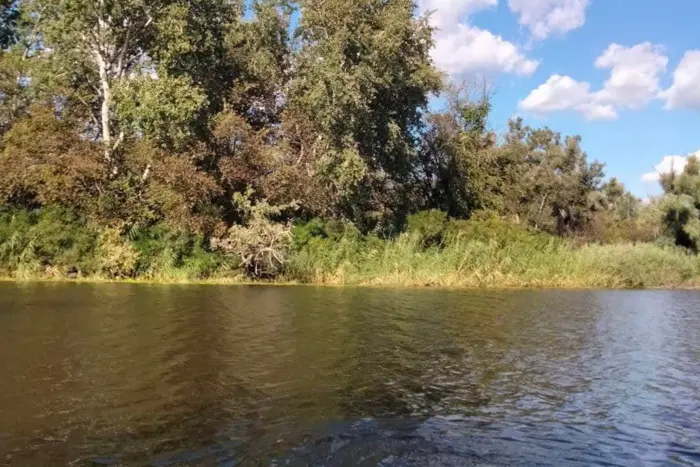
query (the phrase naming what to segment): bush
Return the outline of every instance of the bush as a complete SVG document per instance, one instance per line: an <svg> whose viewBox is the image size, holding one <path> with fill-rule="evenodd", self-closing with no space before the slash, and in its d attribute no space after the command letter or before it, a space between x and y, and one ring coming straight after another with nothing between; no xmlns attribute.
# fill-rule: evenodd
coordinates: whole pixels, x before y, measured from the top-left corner
<svg viewBox="0 0 700 467"><path fill-rule="evenodd" d="M250 278L274 278L283 273L289 251L293 243L290 223L275 222L272 218L279 215L286 209L295 207L294 205L278 206L273 206L263 200L254 204L251 200L252 190L244 194L235 194L234 203L238 205L243 220L242 224L232 226L224 239L212 239L212 247L228 255L239 259L239 265Z"/></svg>
<svg viewBox="0 0 700 467"><path fill-rule="evenodd" d="M296 251L311 243L321 240L328 240L331 242L338 242L344 239L358 240L363 237L359 230L350 222L339 220L324 220L316 218L308 222L304 223L296 223L291 230L294 248Z"/></svg>
<svg viewBox="0 0 700 467"><path fill-rule="evenodd" d="M350 222L338 220L324 221L315 219L306 223L298 223L292 230L293 247L286 270L286 277L304 282L314 282L317 275L322 275L336 271L345 263L349 261L355 261L364 255L381 247L385 243L373 235L365 236Z"/></svg>
<svg viewBox="0 0 700 467"><path fill-rule="evenodd" d="M107 228L102 231L99 236L96 254L99 273L111 279L127 278L133 277L139 257L139 252L125 238L120 235L120 230L113 228Z"/></svg>
<svg viewBox="0 0 700 467"><path fill-rule="evenodd" d="M151 279L174 280L204 279L217 275L222 268L226 268L227 263L221 254L210 250L205 237L183 230L173 230L165 224L159 224L148 228L134 228L128 235L138 256L134 270L134 276Z"/></svg>
<svg viewBox="0 0 700 467"><path fill-rule="evenodd" d="M46 207L41 209L25 210L3 209L0 213L0 263L7 274L26 278L43 274L52 276L76 275L90 275L97 269L94 256L97 240L97 232L89 228L83 218L65 209L57 207Z"/></svg>
<svg viewBox="0 0 700 467"><path fill-rule="evenodd" d="M411 234L414 234L419 236L424 247L428 247L442 244L447 224L447 213L437 210L430 210L428 211L422 211L408 216L407 221L407 226L406 231Z"/></svg>
<svg viewBox="0 0 700 467"><path fill-rule="evenodd" d="M563 241L548 234L530 229L524 226L505 221L496 217L488 217L483 219L475 218L467 221L463 220L454 220L449 222L445 230L446 243L453 243L468 240L488 243L493 242L502 247L509 245L522 245L539 250L554 248L562 245Z"/></svg>

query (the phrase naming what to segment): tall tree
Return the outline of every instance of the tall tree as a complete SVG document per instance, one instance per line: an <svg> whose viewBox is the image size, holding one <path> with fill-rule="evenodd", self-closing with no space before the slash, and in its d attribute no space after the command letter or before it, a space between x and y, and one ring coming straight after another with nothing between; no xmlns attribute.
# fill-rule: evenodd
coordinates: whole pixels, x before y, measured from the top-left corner
<svg viewBox="0 0 700 467"><path fill-rule="evenodd" d="M124 134L115 132L113 113L113 90L116 82L136 71L147 57L146 52L155 32L154 23L164 6L162 1L140 0L65 0L51 1L37 1L37 7L47 16L44 27L46 46L55 57L55 63L66 73L73 76L76 81L84 81L95 91L99 105L99 128L105 160L113 171L118 170L112 156L123 140Z"/></svg>
<svg viewBox="0 0 700 467"><path fill-rule="evenodd" d="M665 195L662 201L661 207L666 228L677 244L691 249L696 252L700 251L700 161L693 155L688 161L682 173L678 174L673 171L662 175L661 182Z"/></svg>
<svg viewBox="0 0 700 467"><path fill-rule="evenodd" d="M289 90L288 117L299 123L299 128L310 128L311 137L307 136L304 157L311 158L320 177L324 179L334 194L337 205L346 216L370 226L404 208L405 194L403 190L415 164L417 136L422 124L421 116L427 105L429 94L440 89L441 78L433 66L429 54L432 44L431 29L424 19L415 19L413 0L300 0L301 21L296 33L298 41L294 77Z"/></svg>
<svg viewBox="0 0 700 467"><path fill-rule="evenodd" d="M481 209L495 209L498 202L489 192L492 187L489 171L495 168L507 169L507 165L500 166L501 162L493 159L500 154L493 151L496 140L495 136L488 128L488 120L491 108L490 96L486 87L482 86L477 87L471 82L456 87L450 86L445 93L448 106L443 112L430 113L427 117L427 129L423 134L419 156L419 163L415 169L415 176L419 189L418 197L426 200L426 208L443 210L449 215L456 218L467 218L475 211Z"/></svg>

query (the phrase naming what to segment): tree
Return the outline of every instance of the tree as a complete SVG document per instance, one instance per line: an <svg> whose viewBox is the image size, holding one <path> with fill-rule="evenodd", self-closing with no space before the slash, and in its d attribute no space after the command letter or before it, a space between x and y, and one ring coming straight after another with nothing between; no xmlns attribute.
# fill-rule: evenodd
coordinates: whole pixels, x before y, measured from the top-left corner
<svg viewBox="0 0 700 467"><path fill-rule="evenodd" d="M416 162L416 143L422 123L421 114L427 105L429 93L440 90L441 80L431 61L429 53L432 46L431 30L424 18L415 19L413 0L361 0L350 2L342 0L300 0L301 21L296 33L298 44L294 64L295 74L290 84L286 116L292 128L309 133L301 136L301 158L306 159L329 188L339 212L369 229L406 210L406 187Z"/></svg>
<svg viewBox="0 0 700 467"><path fill-rule="evenodd" d="M665 193L661 206L663 214L664 223L668 231L675 240L676 244L690 249L696 252L700 251L700 163L696 156L690 156L682 174L676 174L674 170L661 176L661 184Z"/></svg>
<svg viewBox="0 0 700 467"><path fill-rule="evenodd" d="M560 234L572 233L583 228L591 219L596 208L591 203L591 194L599 191L603 175L603 165L596 161L589 163L586 154L581 148L581 138L577 136L562 139L561 135L547 128L541 129L533 129L523 125L521 120L511 122L505 144L499 149L512 154L508 157L514 161L513 173L519 173L516 183L507 189L507 211L537 228Z"/></svg>
<svg viewBox="0 0 700 467"><path fill-rule="evenodd" d="M425 18L416 17L414 0L20 0L0 2L0 205L32 209L56 206L111 232L99 238L118 249L140 231L157 226L194 232L203 246L213 237L232 244L251 273L266 275L282 269L281 255L259 255L270 241L287 247L290 222L318 217L354 224L356 230L388 236L409 225L484 216L499 217L555 234L596 237L597 222L616 232L653 217L615 178L602 185L603 165L589 160L578 136L565 137L548 128L531 128L520 119L511 121L505 136L490 129L491 102L489 88L477 82L453 88L431 62L432 30ZM665 178L667 223L679 243L694 247L698 206L693 162L682 176ZM431 96L441 92L444 109L428 105ZM116 267L128 271L130 253ZM408 217L419 211L431 212L430 216ZM259 260L268 265L250 266Z"/></svg>
<svg viewBox="0 0 700 467"><path fill-rule="evenodd" d="M435 112L427 115L427 128L422 137L419 164L415 167L414 175L418 185L418 197L426 200L426 208L439 209L456 218L467 218L475 211L483 209L496 209L499 204L494 193L495 185L491 171L496 170L507 170L508 166L504 161L494 159L501 153L494 151L496 136L488 130L488 119L491 109L490 94L485 86L476 86L472 83L466 83L459 87L448 87L445 93L448 105L444 112Z"/></svg>
<svg viewBox="0 0 700 467"><path fill-rule="evenodd" d="M40 204L57 204L85 211L93 211L95 202L104 186L102 166L94 156L99 148L89 141L75 137L77 121L65 119L61 120L56 118L52 109L36 104L31 110L31 116L22 117L6 134L3 142L4 151L0 158L0 203L14 203L27 205Z"/></svg>
<svg viewBox="0 0 700 467"><path fill-rule="evenodd" d="M119 169L112 155L123 141L124 133L115 134L113 110L113 90L117 81L139 72L147 59L147 52L155 32L154 22L164 7L163 1L130 0L60 0L56 1L40 0L35 7L41 10L46 16L44 31L46 48L50 49L57 67L63 72L73 76L76 83L83 83L94 91L99 105L99 132L102 142L105 162L114 174Z"/></svg>
<svg viewBox="0 0 700 467"><path fill-rule="evenodd" d="M640 208L640 203L639 199L632 195L618 179L613 177L600 188L604 198L605 208L609 211L613 212L617 219L624 220L636 217Z"/></svg>

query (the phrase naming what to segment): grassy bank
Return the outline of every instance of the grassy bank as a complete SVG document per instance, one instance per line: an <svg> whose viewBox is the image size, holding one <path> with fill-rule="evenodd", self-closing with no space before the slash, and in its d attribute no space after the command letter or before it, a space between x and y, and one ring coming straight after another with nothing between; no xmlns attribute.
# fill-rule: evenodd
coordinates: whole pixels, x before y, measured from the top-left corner
<svg viewBox="0 0 700 467"><path fill-rule="evenodd" d="M408 226L407 231L390 239L361 234L349 224L312 222L294 227L284 269L270 282L339 285L396 286L629 288L700 287L700 258L684 249L656 244L579 244L494 220L450 222L427 218ZM124 232L94 228L80 218L60 210L45 210L41 212L13 212L0 215L0 276L14 280L52 280L153 282L170 283L196 282L229 284L254 282L240 266L239 259L211 249L204 238L160 226Z"/></svg>
<svg viewBox="0 0 700 467"><path fill-rule="evenodd" d="M111 277L105 274L92 274L76 276L20 268L16 271L5 270L0 280L152 283L251 284L269 283L282 284L311 284L341 286L371 286L479 288L700 288L700 260L677 250L648 244L634 245L591 245L578 248L564 247L552 251L532 253L514 248L476 241L459 243L441 251L435 250L424 251L415 247L416 241L410 237L404 237L350 258L317 256L308 251L292 254L287 273L273 280L251 280L240 272L227 270L204 276L185 268L172 268L137 277Z"/></svg>
<svg viewBox="0 0 700 467"><path fill-rule="evenodd" d="M467 240L456 242L443 249L421 250L415 237L407 236L351 257L334 256L326 257L304 252L292 258L288 278L310 283L345 285L438 286L453 287L505 287L624 288L693 287L700 284L700 263L698 259L674 248L664 248L650 244L624 245L553 246L545 249L529 249L520 245L500 245L496 242L471 241Z"/></svg>
<svg viewBox="0 0 700 467"><path fill-rule="evenodd" d="M700 284L700 258L680 248L653 244L576 245L572 242L495 222L465 222L456 233L447 231L441 241L426 247L426 236L420 232L409 232L389 241L344 236L338 239L315 239L302 247L290 259L287 278L312 283L350 285L437 286L454 287L540 287L611 288L693 287Z"/></svg>

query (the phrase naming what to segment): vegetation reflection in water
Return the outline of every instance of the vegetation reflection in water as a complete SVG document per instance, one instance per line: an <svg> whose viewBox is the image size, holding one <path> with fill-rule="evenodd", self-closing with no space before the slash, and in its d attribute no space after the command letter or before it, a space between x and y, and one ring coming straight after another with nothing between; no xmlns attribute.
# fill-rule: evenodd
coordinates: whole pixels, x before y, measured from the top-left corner
<svg viewBox="0 0 700 467"><path fill-rule="evenodd" d="M697 435L700 375L699 294L692 292L513 291L485 292L303 288L169 286L113 284L0 284L0 367L3 389L0 399L0 452L8 465L28 465L112 463L134 465L353 465L572 464L637 465L648 462L698 462L700 449Z"/></svg>

